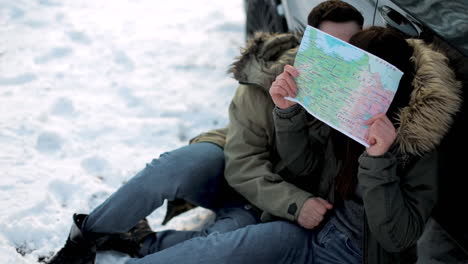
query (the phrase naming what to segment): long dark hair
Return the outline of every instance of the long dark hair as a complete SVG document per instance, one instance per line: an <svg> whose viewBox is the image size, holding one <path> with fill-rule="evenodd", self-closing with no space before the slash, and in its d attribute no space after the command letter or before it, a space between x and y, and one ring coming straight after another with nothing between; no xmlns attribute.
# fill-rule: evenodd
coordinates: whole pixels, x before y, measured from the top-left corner
<svg viewBox="0 0 468 264"><path fill-rule="evenodd" d="M371 27L357 33L350 39L349 43L358 47L381 58L400 69L404 74L399 84L399 86L394 98L387 112L389 119L398 127L397 118L398 110L404 106L408 105L411 92L411 84L414 74L413 64L409 61L413 53L413 49L407 43L404 35L393 29L380 27ZM334 129L331 135L334 144L335 152L338 159L342 161L342 167L335 180L335 187L338 194L342 199L351 199L354 194L357 183L358 159L364 150L364 146L349 138Z"/></svg>

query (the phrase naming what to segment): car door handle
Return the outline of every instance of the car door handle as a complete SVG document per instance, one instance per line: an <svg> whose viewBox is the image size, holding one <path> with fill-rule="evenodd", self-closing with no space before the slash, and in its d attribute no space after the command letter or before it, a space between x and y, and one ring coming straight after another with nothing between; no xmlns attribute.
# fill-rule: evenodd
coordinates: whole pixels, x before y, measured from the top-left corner
<svg viewBox="0 0 468 264"><path fill-rule="evenodd" d="M379 7L379 11L382 17L388 25L410 36L414 37L418 37L419 35L418 31L411 21L407 18L392 8L388 6L384 5L384 6Z"/></svg>

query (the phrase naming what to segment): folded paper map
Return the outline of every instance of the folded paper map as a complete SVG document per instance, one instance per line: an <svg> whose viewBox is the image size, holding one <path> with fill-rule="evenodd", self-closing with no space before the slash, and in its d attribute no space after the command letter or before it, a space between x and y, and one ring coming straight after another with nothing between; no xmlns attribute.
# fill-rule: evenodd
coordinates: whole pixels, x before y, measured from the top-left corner
<svg viewBox="0 0 468 264"><path fill-rule="evenodd" d="M299 91L295 98L286 98L300 104L311 114L323 122L336 129L367 147L369 146L366 139L368 127L363 122L380 113L386 112L396 92L400 80L403 74L400 70L387 62L367 52L312 27L307 26L295 60L294 66L300 73L295 80Z"/></svg>

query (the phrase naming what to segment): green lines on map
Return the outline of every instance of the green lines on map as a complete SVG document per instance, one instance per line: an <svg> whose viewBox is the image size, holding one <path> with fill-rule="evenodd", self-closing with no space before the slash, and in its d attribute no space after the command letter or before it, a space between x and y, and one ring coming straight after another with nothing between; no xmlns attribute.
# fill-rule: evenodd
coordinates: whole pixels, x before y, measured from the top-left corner
<svg viewBox="0 0 468 264"><path fill-rule="evenodd" d="M300 71L300 75L296 78L296 82L299 88L298 94L296 98L304 104L308 108L314 112L325 114L327 119L334 124L343 123L336 114L342 109L349 109L348 104L350 99L355 91L360 85L359 75L363 70L367 70L368 58L367 53L355 60L345 60L332 50L338 45L326 46L329 42L323 42L317 43L317 32L311 30L303 37L308 37L308 45L303 46L296 58L295 63L295 67Z"/></svg>

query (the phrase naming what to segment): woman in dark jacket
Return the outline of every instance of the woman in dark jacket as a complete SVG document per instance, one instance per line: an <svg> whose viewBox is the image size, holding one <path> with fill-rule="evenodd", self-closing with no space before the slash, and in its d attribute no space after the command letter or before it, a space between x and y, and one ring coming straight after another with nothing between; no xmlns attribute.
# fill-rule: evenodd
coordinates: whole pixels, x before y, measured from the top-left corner
<svg viewBox="0 0 468 264"><path fill-rule="evenodd" d="M437 146L452 122L452 116L460 106L460 84L454 80L453 74L446 66L442 67L446 58L418 40L405 40L398 32L388 28L373 27L358 33L351 38L350 43L378 56L400 69L404 74L394 99L387 113L374 116L365 123L369 126L368 141L370 146L366 148L306 113L304 109L295 103L284 99L285 96L295 96L298 91L293 78L298 75L297 69L287 65L284 71L271 86L270 93L275 104L274 117L278 154L283 159L292 161L287 165L288 173L297 179L306 177L318 179L314 195L304 205L298 218L299 225L311 230L309 236L315 236L311 245L318 250L310 250L311 256L322 248L338 248L347 249L349 254L338 254L329 252L328 262L345 263L401 263L415 246L430 215L437 198Z"/></svg>

